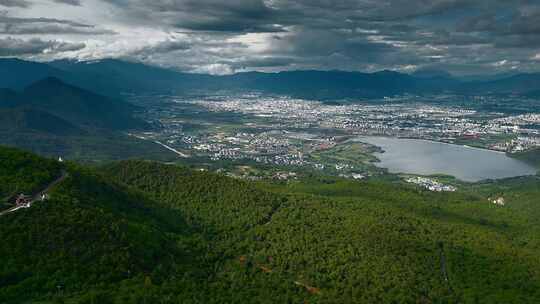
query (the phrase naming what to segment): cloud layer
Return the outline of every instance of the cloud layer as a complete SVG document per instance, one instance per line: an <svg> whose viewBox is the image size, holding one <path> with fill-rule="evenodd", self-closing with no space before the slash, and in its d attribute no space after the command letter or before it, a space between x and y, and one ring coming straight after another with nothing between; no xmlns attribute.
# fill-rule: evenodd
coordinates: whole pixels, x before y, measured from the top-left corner
<svg viewBox="0 0 540 304"><path fill-rule="evenodd" d="M186 71L218 73L252 70L275 71L293 69L335 69L369 71L385 69L408 71L427 69L443 69L460 74L475 74L517 71L540 71L540 2L533 0L252 0L17 0L0 0L0 56L25 56L44 60L67 57L86 59L117 57L171 67Z"/></svg>
<svg viewBox="0 0 540 304"><path fill-rule="evenodd" d="M6 38L4 39L0 39L0 56L14 56L31 55L53 53L52 54L76 51L83 49L86 45L83 43L72 43L52 40L48 41L45 41L38 38L34 38L27 40L12 38Z"/></svg>

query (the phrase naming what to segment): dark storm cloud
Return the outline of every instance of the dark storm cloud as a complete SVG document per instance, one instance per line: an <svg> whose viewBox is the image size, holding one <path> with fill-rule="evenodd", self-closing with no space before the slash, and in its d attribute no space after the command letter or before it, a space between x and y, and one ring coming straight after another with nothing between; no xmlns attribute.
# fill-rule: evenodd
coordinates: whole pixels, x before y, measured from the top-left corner
<svg viewBox="0 0 540 304"><path fill-rule="evenodd" d="M166 40L153 45L149 45L133 51L130 55L132 56L136 56L143 59L162 54L170 53L178 51L183 51L191 49L191 44L185 41L177 40Z"/></svg>
<svg viewBox="0 0 540 304"><path fill-rule="evenodd" d="M81 6L81 0L53 0L53 2L65 4L76 6Z"/></svg>
<svg viewBox="0 0 540 304"><path fill-rule="evenodd" d="M394 39L413 44L417 46L429 45L434 46L468 46L482 44L491 44L493 40L482 35L472 34L467 34L449 31L445 29L439 29L427 32L420 30L412 32L405 32L397 35L393 34L387 34L387 39Z"/></svg>
<svg viewBox="0 0 540 304"><path fill-rule="evenodd" d="M457 30L464 32L485 32L500 35L521 35L540 34L540 7L535 9L531 8L527 11L518 12L516 11L506 11L498 14L494 12L490 14L485 14L473 17L458 25Z"/></svg>
<svg viewBox="0 0 540 304"><path fill-rule="evenodd" d="M0 0L0 6L10 7L14 7L25 8L30 6L31 4L31 2L24 0Z"/></svg>
<svg viewBox="0 0 540 304"><path fill-rule="evenodd" d="M257 58L289 58L280 66L289 66L293 57L298 62L310 67L323 59L325 65L330 69L332 64L324 58L330 56L340 68L375 63L384 58L394 61L400 53L410 55L407 50L403 51L389 43L368 38L369 31L376 32L407 33L413 31L414 26L398 22L381 24L364 16L362 10L372 4L364 1L289 1L235 0L231 1L203 0L196 1L186 0L170 1L106 0L110 3L117 6L120 13L136 16L133 20L148 19L159 20L164 26L195 32L228 32L222 39L245 33L267 33L286 34L282 36L277 35L266 54L260 54L244 59L225 59L218 62L228 62L235 67L250 67L254 68L275 66ZM418 61L418 58L410 58L411 61Z"/></svg>
<svg viewBox="0 0 540 304"><path fill-rule="evenodd" d="M63 25L53 24L36 25L6 24L0 24L0 34L19 35L27 35L46 34L50 35L59 34L67 34L90 35L100 35L113 34L116 32L109 30L104 30L92 28L80 27L75 27Z"/></svg>
<svg viewBox="0 0 540 304"><path fill-rule="evenodd" d="M36 38L26 40L8 37L4 39L0 39L0 56L10 56L33 55L37 55L45 53L57 53L80 50L86 46L82 43L71 43L53 40L47 41Z"/></svg>
<svg viewBox="0 0 540 304"><path fill-rule="evenodd" d="M114 31L95 28L94 26L67 20L48 18L21 18L4 16L0 16L0 34L13 35L26 35L47 34L51 35L60 34L96 35L115 34Z"/></svg>
<svg viewBox="0 0 540 304"><path fill-rule="evenodd" d="M158 0L154 1L134 0L103 0L124 9L127 13L139 16L144 16L153 20L166 23L168 25L177 28L198 31L237 32L273 32L282 31L281 27L274 24L274 15L275 11L264 4L263 0L231 0L227 1L217 0L206 0L202 1L192 0L184 0L170 1Z"/></svg>
<svg viewBox="0 0 540 304"><path fill-rule="evenodd" d="M16 17L12 17L0 14L0 23L19 24L26 23L30 24L31 23L44 23L53 24L51 23L59 24L63 24L75 27L84 27L89 28L93 27L92 25L63 19L49 18L42 17L32 18Z"/></svg>
<svg viewBox="0 0 540 304"><path fill-rule="evenodd" d="M319 30L315 31L307 29L303 29L293 35L288 37L281 41L283 50L288 50L300 56L309 56L313 55L320 56L328 56L334 54L341 54L350 57L366 60L373 60L377 57L389 52L397 51L397 48L389 44L370 40L366 35L349 32Z"/></svg>
<svg viewBox="0 0 540 304"><path fill-rule="evenodd" d="M161 42L153 46L148 47L147 50L150 53L164 53L181 50L186 50L190 48L190 44L184 41L176 40L166 40L168 41Z"/></svg>
<svg viewBox="0 0 540 304"><path fill-rule="evenodd" d="M376 0L352 1L342 1L343 8L351 13L351 17L376 21L389 21L404 20L423 16L443 14L449 11L469 8L474 5L474 1L466 0ZM314 1L314 5L328 6L330 2L326 1ZM307 0L301 2L308 2Z"/></svg>
<svg viewBox="0 0 540 304"><path fill-rule="evenodd" d="M237 61L228 61L226 60L219 63L231 65L234 69L258 68L283 67L288 66L296 62L298 62L298 58L284 57L263 57L259 58L254 58L245 60L241 59Z"/></svg>
<svg viewBox="0 0 540 304"><path fill-rule="evenodd" d="M48 0L57 5L59 11L77 9L94 10L95 15L110 23L94 28L95 19L72 18L82 23L55 19L21 18L8 20L0 14L0 35L79 35L108 42L96 45L90 56L104 56L106 50L116 55L129 57L161 65L173 65L189 71L251 69L299 69L306 68L368 70L453 67L453 71L468 71L476 69L530 68L537 65L540 51L540 2L536 0L227 0ZM149 40L137 39L139 35L148 35ZM14 0L0 0L13 6ZM118 32L118 39L109 37L113 33ZM28 0L15 2L30 5Z"/></svg>
<svg viewBox="0 0 540 304"><path fill-rule="evenodd" d="M523 8L517 7L513 7L506 11L498 12L494 12L473 17L458 25L457 29L462 32L471 33L481 33L488 37L496 47L505 48L530 48L532 49L540 47L540 6L528 6Z"/></svg>
<svg viewBox="0 0 540 304"><path fill-rule="evenodd" d="M540 49L540 34L528 34L526 35L511 35L500 37L495 40L495 46L501 48L526 48L524 49L535 48Z"/></svg>

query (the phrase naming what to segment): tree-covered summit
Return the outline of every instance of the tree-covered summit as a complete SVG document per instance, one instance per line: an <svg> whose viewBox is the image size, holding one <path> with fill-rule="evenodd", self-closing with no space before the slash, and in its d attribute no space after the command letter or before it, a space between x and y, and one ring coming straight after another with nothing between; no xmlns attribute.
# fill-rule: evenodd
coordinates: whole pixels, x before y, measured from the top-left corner
<svg viewBox="0 0 540 304"><path fill-rule="evenodd" d="M70 175L51 190L48 200L0 217L0 252L3 262L0 266L0 303L398 303L536 303L540 296L540 244L537 237L539 208L535 201L539 194L537 177L474 185L469 189L450 194L438 194L385 182L315 178L280 184L245 182L213 173L146 161L123 161L98 169L44 159L22 151L2 148L0 161L3 177L13 189L20 183L30 189L48 181L63 169ZM506 196L506 207L497 206L486 199L493 195ZM16 174L24 169L24 176L40 176L26 180Z"/></svg>

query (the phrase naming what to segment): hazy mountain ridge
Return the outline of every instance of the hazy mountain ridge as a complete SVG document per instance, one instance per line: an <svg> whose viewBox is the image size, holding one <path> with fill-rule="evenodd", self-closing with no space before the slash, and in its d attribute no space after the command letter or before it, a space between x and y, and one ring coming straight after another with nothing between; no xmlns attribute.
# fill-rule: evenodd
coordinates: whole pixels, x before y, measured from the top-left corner
<svg viewBox="0 0 540 304"><path fill-rule="evenodd" d="M522 94L537 90L540 86L540 74L522 74L497 77L486 76L484 81L475 76L473 81L452 76L444 71L425 71L414 74L406 74L390 71L370 73L335 71L286 71L275 73L249 72L218 76L202 74L185 73L158 67L112 59L85 62L63 60L46 63L31 63L19 60L2 59L0 63L0 71L12 70L17 75L31 74L34 81L49 76L55 76L68 83L102 94L117 97L124 93L147 93L152 92L178 94L189 92L225 90L239 92L256 90L274 94L283 94L306 98L328 99L353 98L378 98L408 93L413 94L427 94L445 92L468 94L505 93ZM0 76L0 87L21 88ZM26 76L26 83L30 76Z"/></svg>
<svg viewBox="0 0 540 304"><path fill-rule="evenodd" d="M17 59L0 59L0 88L8 88L16 90L21 90L35 82L48 77L56 77L64 79L70 78L70 75L47 64Z"/></svg>
<svg viewBox="0 0 540 304"><path fill-rule="evenodd" d="M44 111L23 107L4 109L0 108L0 128L2 131L13 132L20 132L24 133L29 132L42 132L47 134L64 135L82 135L87 133L79 127L63 119Z"/></svg>
<svg viewBox="0 0 540 304"><path fill-rule="evenodd" d="M139 128L143 128L148 126L143 122L132 117L135 107L130 104L116 100L112 100L104 96L67 84L56 78L52 77L48 77L32 84L24 89L19 99L20 101L18 105L36 108L49 112L73 123L91 128L102 128L116 130Z"/></svg>
<svg viewBox="0 0 540 304"><path fill-rule="evenodd" d="M498 93L507 93L524 94L540 88L540 74L525 74L493 76L485 76L485 81L478 76L473 80L453 76L445 71L421 71L411 74L407 74L391 71L383 71L372 73L337 71L324 71L310 70L286 71L274 73L252 72L243 72L230 75L216 76L201 74L184 73L157 67L152 67L137 63L132 63L111 59L87 63L69 61L53 62L49 64L75 74L92 74L105 76L112 75L113 83L142 83L141 88L145 88L148 83L154 84L154 89L175 91L179 92L193 90L258 90L269 93L294 95L300 97L330 99L335 98L354 97L377 98L407 93L420 94L443 92L451 92L467 94Z"/></svg>
<svg viewBox="0 0 540 304"><path fill-rule="evenodd" d="M455 86L454 80L435 77L423 78L417 78L410 75L389 71L383 71L375 73L350 72L342 71L320 71L312 70L286 71L275 73L251 72L245 72L228 75L210 75L178 72L162 68L152 67L137 63L132 63L110 59L91 62L80 62L66 61L50 62L53 66L75 75L83 75L98 79L103 79L104 87L112 83L115 89L101 89L109 91L120 89L126 92L135 92L140 91L153 92L158 91L179 94L187 92L204 92L220 90L238 92L259 91L271 94L283 94L303 98L326 99L338 99L350 97L377 98L405 93L428 92L434 92L441 91L440 85Z"/></svg>
<svg viewBox="0 0 540 304"><path fill-rule="evenodd" d="M97 159L118 159L144 156L153 159L169 159L174 158L173 153L154 144L130 137L124 134L126 130L137 129L146 129L151 127L145 122L134 117L134 112L138 110L135 106L125 102L100 95L65 83L60 79L52 77L47 77L31 84L18 92L11 89L0 89L0 144L18 147L33 151L42 155L92 160Z"/></svg>
<svg viewBox="0 0 540 304"><path fill-rule="evenodd" d="M492 93L513 94L524 95L526 96L540 89L540 73L527 73L525 74L519 74L510 76L500 79L489 81L479 81L463 83L460 87L459 91L469 93L480 93L487 94Z"/></svg>
<svg viewBox="0 0 540 304"><path fill-rule="evenodd" d="M38 130L42 129L50 133L61 134L66 131L81 129L96 130L94 129L122 130L149 127L146 123L133 117L135 106L124 102L115 100L66 84L57 78L47 77L28 86L19 93L10 89L4 89L0 91L0 107L3 115L14 114L10 119L14 124L8 125L4 120L5 128L9 127L13 131L18 127Z"/></svg>

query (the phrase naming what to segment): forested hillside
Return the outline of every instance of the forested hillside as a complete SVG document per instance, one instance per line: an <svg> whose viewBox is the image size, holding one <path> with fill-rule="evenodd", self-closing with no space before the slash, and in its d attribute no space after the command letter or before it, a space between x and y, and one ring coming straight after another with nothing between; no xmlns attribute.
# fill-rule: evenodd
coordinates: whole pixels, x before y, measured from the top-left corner
<svg viewBox="0 0 540 304"><path fill-rule="evenodd" d="M171 210L165 210L153 202L110 181L105 177L91 170L71 165L67 169L70 173L69 177L52 190L50 199L44 202L36 202L32 207L0 216L0 234L3 240L0 246L2 261L0 268L0 303L65 303L129 303L140 303L149 299L156 285L161 286L165 281L175 278L179 285L188 288L196 283L202 270L192 259L191 235L182 221L182 216ZM2 149L0 164L13 174L28 176L44 175L43 171L48 172L50 176L44 176L33 184L51 180L56 168L45 167L50 161L16 151Z"/></svg>
<svg viewBox="0 0 540 304"><path fill-rule="evenodd" d="M39 188L60 174L61 167L59 163L53 160L44 159L33 154L15 149L0 147L0 197L3 198L7 196L13 195L19 192L32 192Z"/></svg>
<svg viewBox="0 0 540 304"><path fill-rule="evenodd" d="M68 164L69 177L51 191L51 199L0 217L1 254L3 262L0 267L0 303L532 303L537 303L540 298L540 271L539 208L535 203L540 191L539 180L535 178L480 184L455 194L436 194L385 182L356 182L337 179L314 179L283 184L249 183L210 173L144 161L125 161L97 170ZM37 185L50 179L61 169L56 163L17 150L1 149L0 160L4 176L16 176L22 169L28 177L45 171L50 175L24 182ZM496 206L486 199L494 195L505 195L507 206ZM19 180L2 177L11 185Z"/></svg>
<svg viewBox="0 0 540 304"><path fill-rule="evenodd" d="M0 144L29 150L41 155L86 161L129 159L135 157L158 160L170 160L176 158L175 154L153 143L144 141L124 134L126 130L151 128L146 122L135 117L136 107L123 101L113 100L98 94L64 83L56 78L45 78L28 86L21 92L17 92L7 89L0 89Z"/></svg>
<svg viewBox="0 0 540 304"><path fill-rule="evenodd" d="M67 84L56 78L50 77L36 82L28 86L19 94L15 96L2 96L5 100L0 99L0 109L5 104L17 107L24 107L42 111L58 117L79 126L94 129L99 129L122 130L149 127L145 122L137 119L132 116L135 107L128 103L116 100L112 100L104 96L73 86Z"/></svg>
<svg viewBox="0 0 540 304"><path fill-rule="evenodd" d="M291 294L284 299L295 299L303 294L290 293L290 284L307 288L306 299L328 303L366 302L371 303L457 302L476 303L513 303L534 302L539 299L540 269L538 231L535 214L518 208L533 205L539 182L536 178L529 182L535 186L519 189L520 196L512 196L509 208L499 208L488 201L487 196L498 194L488 186L482 187L483 195L476 195L474 191L452 195L427 193L386 183L358 182L318 182L313 180L276 188L262 184L263 190L250 189L250 185L202 173L185 173L174 167L142 162L125 162L108 170L122 181L153 195L156 199L191 216L193 221L207 227L210 223L216 231L215 247L222 241L226 252L234 252L260 272L242 281L234 271L225 267L219 278L230 285L236 296L255 290L270 292L275 299ZM255 198L268 196L266 188L282 193L266 207ZM227 233L225 238L221 237L222 231ZM237 203L247 201L243 207Z"/></svg>
<svg viewBox="0 0 540 304"><path fill-rule="evenodd" d="M68 135L81 136L87 133L85 131L73 124L65 120L41 110L39 110L22 107L20 108L0 108L0 130L10 134L23 133L40 133L49 135L70 136Z"/></svg>

